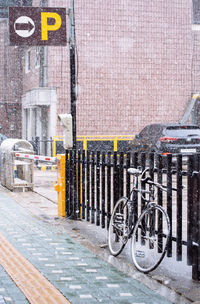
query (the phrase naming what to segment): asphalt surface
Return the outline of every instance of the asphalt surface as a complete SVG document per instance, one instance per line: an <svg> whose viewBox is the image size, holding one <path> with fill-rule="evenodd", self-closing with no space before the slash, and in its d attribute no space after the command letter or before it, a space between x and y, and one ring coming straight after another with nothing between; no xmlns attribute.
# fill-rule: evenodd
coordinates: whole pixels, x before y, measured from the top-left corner
<svg viewBox="0 0 200 304"><path fill-rule="evenodd" d="M34 192L15 193L1 187L0 192L1 208L0 215L0 231L42 274L72 303L159 303L190 303L200 300L200 284L191 280L191 268L183 266L174 262L170 264L166 258L159 270L148 275L137 272L131 263L128 250L116 259L110 255L107 246L107 232L89 223L81 221L74 221L57 217L57 195L53 188L53 184L56 179L56 172L46 171L35 171L35 183ZM1 270L0 281L0 303L28 303L23 294L2 268Z"/></svg>

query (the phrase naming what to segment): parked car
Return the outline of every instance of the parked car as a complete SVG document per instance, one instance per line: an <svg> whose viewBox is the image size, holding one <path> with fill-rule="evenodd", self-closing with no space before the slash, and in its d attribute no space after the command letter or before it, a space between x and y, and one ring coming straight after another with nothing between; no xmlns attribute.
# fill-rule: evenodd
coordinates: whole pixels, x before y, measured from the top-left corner
<svg viewBox="0 0 200 304"><path fill-rule="evenodd" d="M2 142L6 139L8 138L4 135L0 133L0 146Z"/></svg>
<svg viewBox="0 0 200 304"><path fill-rule="evenodd" d="M166 124L152 124L146 126L140 133L136 135L134 139L129 144L129 150L134 151L143 152L141 151L150 152L155 152L160 153L163 155L178 153L185 155L193 153L200 152L200 127L195 125Z"/></svg>

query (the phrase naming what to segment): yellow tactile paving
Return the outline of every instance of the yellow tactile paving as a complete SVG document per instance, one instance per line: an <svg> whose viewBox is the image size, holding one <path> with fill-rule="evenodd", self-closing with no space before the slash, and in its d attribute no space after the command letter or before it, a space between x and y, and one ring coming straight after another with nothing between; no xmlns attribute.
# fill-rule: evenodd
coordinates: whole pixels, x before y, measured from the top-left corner
<svg viewBox="0 0 200 304"><path fill-rule="evenodd" d="M0 233L0 263L11 277L16 284L21 290L27 298L31 304L70 304L70 302L35 268L28 260L24 258L10 242Z"/></svg>

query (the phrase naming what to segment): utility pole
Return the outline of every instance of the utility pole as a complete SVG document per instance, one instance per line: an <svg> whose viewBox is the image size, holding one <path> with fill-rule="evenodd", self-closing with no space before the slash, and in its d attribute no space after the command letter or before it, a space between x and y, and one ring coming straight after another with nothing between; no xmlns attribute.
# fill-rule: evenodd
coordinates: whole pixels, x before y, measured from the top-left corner
<svg viewBox="0 0 200 304"><path fill-rule="evenodd" d="M69 215L71 219L77 219L78 215L77 197L76 192L76 160L75 162L76 154L76 97L77 99L76 92L76 66L75 55L76 45L75 28L74 5L74 0L70 0L70 8L68 12L69 18L69 40L70 62L70 102L71 110L70 110L72 118L72 131L73 145L73 149L70 153L73 161L71 162L73 163L71 168L70 169L72 175L73 181L73 185L71 189L70 188L71 194L71 198L69 202L68 207L66 204L66 214L68 214ZM66 149L66 151L65 162L65 166L67 169L68 153ZM67 179L65 185L66 196L65 200L65 202L68 195L69 197L69 193L67 193Z"/></svg>
<svg viewBox="0 0 200 304"><path fill-rule="evenodd" d="M72 117L72 122L73 142L73 149L76 149L76 88L76 71L75 52L76 45L75 30L75 25L74 6L74 0L70 0L69 19L69 37L70 57L70 100L71 110L70 110Z"/></svg>

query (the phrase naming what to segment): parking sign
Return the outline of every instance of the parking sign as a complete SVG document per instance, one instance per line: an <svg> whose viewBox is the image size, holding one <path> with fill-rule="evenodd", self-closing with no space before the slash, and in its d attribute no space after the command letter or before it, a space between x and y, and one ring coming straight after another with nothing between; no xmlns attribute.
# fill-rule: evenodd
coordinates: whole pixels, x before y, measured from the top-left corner
<svg viewBox="0 0 200 304"><path fill-rule="evenodd" d="M9 7L9 27L10 41L10 45L27 45L31 46L38 45L66 45L67 40L66 31L66 8L58 8L24 7Z"/></svg>

